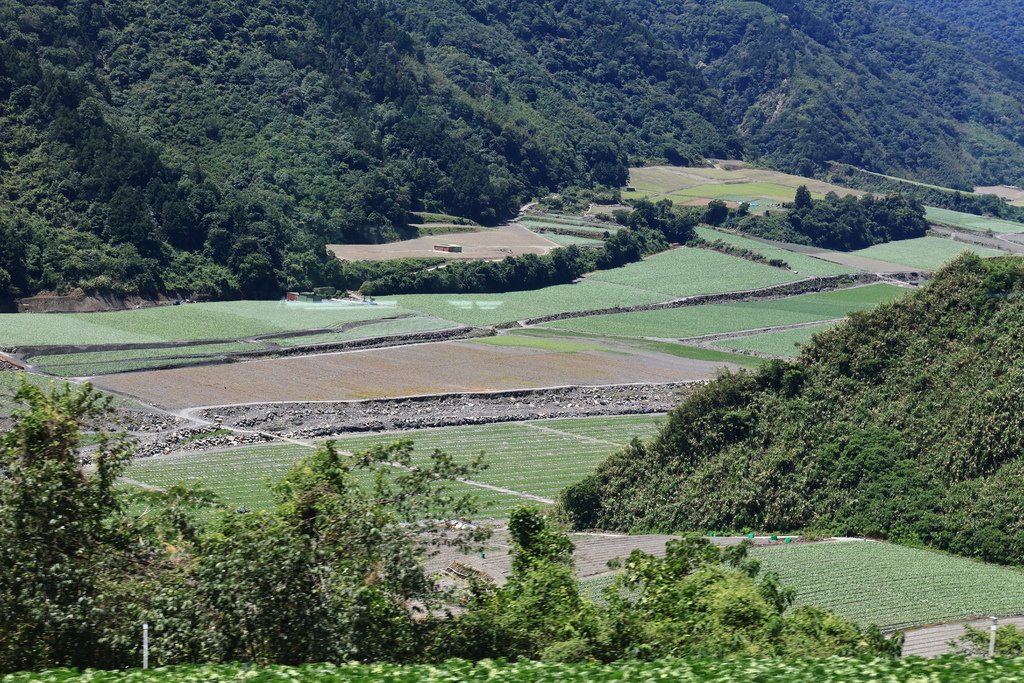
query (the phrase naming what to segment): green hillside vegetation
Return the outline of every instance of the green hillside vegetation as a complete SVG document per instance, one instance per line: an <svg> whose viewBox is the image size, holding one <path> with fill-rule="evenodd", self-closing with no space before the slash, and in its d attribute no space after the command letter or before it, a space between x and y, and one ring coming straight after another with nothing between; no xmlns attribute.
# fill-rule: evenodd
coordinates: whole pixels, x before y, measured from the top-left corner
<svg viewBox="0 0 1024 683"><path fill-rule="evenodd" d="M794 594L747 557L747 545L722 549L697 536L669 542L664 559L634 551L600 606L582 596L573 569L573 545L567 532L536 508L516 507L508 517L513 572L501 587L479 582L448 588L428 574L424 562L444 552L457 555L480 552L489 533L485 528L452 529L438 520L473 519L477 502L460 490L486 471L479 457L460 463L440 450L414 460L411 440L382 444L349 455L330 441L290 468L273 489L273 503L261 512L226 508L208 516L216 497L208 491L177 486L142 490L119 482L133 455L125 435L100 435L88 472L78 453L82 428L104 415L106 402L88 386L43 392L26 384L17 395L26 405L0 443L0 553L0 673L64 666L122 669L138 661L138 624L151 625L150 662L156 664L245 662L258 665L321 662L437 663L448 659L542 659L558 662L599 662L679 656L898 656L903 638L886 639L877 627L862 627L814 607L793 607Z"/></svg>
<svg viewBox="0 0 1024 683"><path fill-rule="evenodd" d="M694 393L672 413L658 437L614 454L596 473L565 493L568 511L580 528L676 531L690 529L785 531L808 529L843 535L865 535L924 545L996 563L1024 564L1024 527L1014 511L1021 503L1019 481L1024 445L1024 414L1019 410L1022 382L1019 338L1024 319L1024 259L964 256L939 271L924 288L817 334L794 363L772 362L755 372L725 375Z"/></svg>
<svg viewBox="0 0 1024 683"><path fill-rule="evenodd" d="M723 93L723 103L751 146L779 169L807 176L837 162L940 185L969 190L983 177L1021 185L1024 160L1019 133L1024 123L1024 60L1003 50L986 48L993 40L960 41L944 22L894 0L763 0L751 3L739 0L681 3L670 0L626 0L621 6L671 44L687 53L709 81ZM986 14L1000 13L1002 23L1012 23L1019 15L1003 5L992 5Z"/></svg>
<svg viewBox="0 0 1024 683"><path fill-rule="evenodd" d="M739 139L706 83L683 56L660 44L649 31L600 2L581 25L568 7L555 22L580 33L553 62L571 65L557 73L508 33L490 45L510 68L502 74L450 46L432 45L428 36L415 37L368 3L173 2L156 6L148 0L134 0L87 12L33 0L20 0L0 7L1 34L0 121L9 134L0 143L0 186L4 189L0 241L13 247L0 256L2 294L74 288L117 292L181 291L220 297L276 295L281 289L340 284L339 264L324 250L324 244L398 238L412 211L452 214L486 224L512 216L525 200L568 185L621 185L627 176L627 160L678 150L680 160L698 164L703 156L740 154ZM604 73L606 66L628 53L633 62L619 74ZM458 28L457 13L453 8L445 26ZM549 45L541 23L534 39ZM626 111L651 115L626 119Z"/></svg>

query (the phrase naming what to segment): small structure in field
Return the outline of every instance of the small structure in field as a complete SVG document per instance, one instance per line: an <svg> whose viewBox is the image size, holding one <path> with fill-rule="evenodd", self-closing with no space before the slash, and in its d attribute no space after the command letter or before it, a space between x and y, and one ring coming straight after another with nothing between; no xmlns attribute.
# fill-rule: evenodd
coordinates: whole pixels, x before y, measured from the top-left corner
<svg viewBox="0 0 1024 683"><path fill-rule="evenodd" d="M318 296L312 292L287 292L286 297L287 301L291 302L295 302L318 303L322 301L322 297Z"/></svg>
<svg viewBox="0 0 1024 683"><path fill-rule="evenodd" d="M440 252L451 253L461 253L463 250L463 246L456 244L442 244L438 245L433 246L434 251Z"/></svg>

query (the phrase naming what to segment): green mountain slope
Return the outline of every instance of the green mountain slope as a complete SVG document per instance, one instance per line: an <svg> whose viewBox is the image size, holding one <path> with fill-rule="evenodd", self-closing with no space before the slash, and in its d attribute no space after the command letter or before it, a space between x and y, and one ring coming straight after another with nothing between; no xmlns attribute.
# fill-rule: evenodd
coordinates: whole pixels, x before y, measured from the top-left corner
<svg viewBox="0 0 1024 683"><path fill-rule="evenodd" d="M102 5L8 0L0 5L0 129L0 236L20 249L0 257L0 287L19 295L79 285L149 293L171 289L219 294L271 295L283 288L332 283L338 269L323 249L324 242L393 240L411 210L442 211L489 223L510 216L529 198L567 185L622 184L629 158L675 150L680 161L694 162L705 155L740 155L740 144L720 106L696 70L637 26L622 29L611 16L602 41L610 51L615 37L648 58L590 88L582 72L574 89L514 42L497 46L519 69L506 75L473 72L475 66L454 51L429 49L380 12L363 3L129 1ZM579 45L574 53L589 56L594 69L607 62L598 47ZM623 100L635 107L629 118L614 104ZM638 113L666 111L664 121Z"/></svg>
<svg viewBox="0 0 1024 683"><path fill-rule="evenodd" d="M648 444L637 443L609 459L594 476L566 492L567 506L579 525L622 529L787 531L808 529L840 534L879 536L927 545L988 561L1024 563L1024 493L1019 485L1024 466L1024 345L1024 260L1016 258L983 259L964 255L945 268L922 290L816 335L795 363L774 363L757 372L727 375L695 393L671 414L660 435Z"/></svg>
<svg viewBox="0 0 1024 683"><path fill-rule="evenodd" d="M622 5L701 66L706 77L721 90L727 108L756 150L782 169L804 173L821 170L830 160L967 190L973 184L1004 182L1020 183L1024 177L1024 60L1005 58L996 64L991 50L979 50L979 39L966 46L941 22L898 2L847 0L792 0L677 2L670 0L623 0Z"/></svg>

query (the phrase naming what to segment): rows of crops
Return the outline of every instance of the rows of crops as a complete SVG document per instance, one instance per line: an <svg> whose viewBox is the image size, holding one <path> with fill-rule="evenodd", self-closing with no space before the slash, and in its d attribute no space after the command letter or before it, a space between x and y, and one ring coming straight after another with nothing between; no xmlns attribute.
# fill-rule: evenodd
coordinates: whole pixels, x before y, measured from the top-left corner
<svg viewBox="0 0 1024 683"><path fill-rule="evenodd" d="M439 449L468 460L484 452L488 468L474 478L480 482L519 492L553 498L567 485L577 481L611 453L634 438L651 436L656 429L657 418L650 416L626 416L558 420L421 430L405 432L342 437L337 440L341 449L356 452L404 437L415 442L415 458L424 462L434 450ZM150 458L136 461L126 474L129 478L151 485L164 487L183 482L211 489L227 506L254 509L264 508L272 503L270 489L297 461L311 454L309 448L296 444L267 444L228 450ZM459 488L477 494L485 514L496 517L504 515L523 498L479 487Z"/></svg>
<svg viewBox="0 0 1024 683"><path fill-rule="evenodd" d="M544 327L595 334L626 336L643 336L661 338L681 338L812 322L840 318L852 312L871 308L881 303L891 301L906 293L903 289L885 283L826 292L802 295L787 298L728 304L718 304L577 318L548 323Z"/></svg>
<svg viewBox="0 0 1024 683"><path fill-rule="evenodd" d="M632 287L677 297L724 292L752 290L799 280L800 276L784 270L704 249L679 248L655 255L642 261L622 267L593 274L588 279Z"/></svg>
<svg viewBox="0 0 1024 683"><path fill-rule="evenodd" d="M972 251L982 257L1004 256L1006 252L966 244L949 239L929 236L920 238L890 242L876 245L849 253L855 255L926 271L933 271L965 251Z"/></svg>
<svg viewBox="0 0 1024 683"><path fill-rule="evenodd" d="M813 335L829 327L828 325L818 325L766 333L716 342L716 346L742 351L750 351L762 353L782 358L796 358L799 354L799 346L809 342Z"/></svg>
<svg viewBox="0 0 1024 683"><path fill-rule="evenodd" d="M590 238L580 237L573 235L568 235L551 232L545 232L538 230L544 238L561 246L571 246L573 245L599 247L604 245L603 240Z"/></svg>
<svg viewBox="0 0 1024 683"><path fill-rule="evenodd" d="M243 680L253 683L284 681L388 683L456 683L480 681L526 682L547 681L570 681L582 683L612 681L703 683L734 683L739 680L760 683L860 683L864 681L884 681L888 683L954 683L962 681L977 683L1006 683L1024 679L1024 658L968 659L957 657L930 659L911 658L895 660L862 658L790 659L775 657L738 657L725 659L707 658L666 659L650 661L632 660L609 664L587 663L565 664L524 660L513 663L487 660L475 663L457 660L434 665L362 664L313 664L300 666L186 665L156 669L101 672L97 671L52 670L3 676L0 683L132 683L136 681L225 682Z"/></svg>
<svg viewBox="0 0 1024 683"><path fill-rule="evenodd" d="M933 207L926 207L926 216L930 221L964 229L984 232L991 231L997 233L1024 233L1024 224L986 216L982 216Z"/></svg>
<svg viewBox="0 0 1024 683"><path fill-rule="evenodd" d="M144 343L175 340L234 339L297 330L329 328L344 323L393 316L402 312L390 307L325 303L313 304L261 301L236 301L158 307L126 311L80 314L42 315L0 314L0 325L4 328L4 346L110 344Z"/></svg>
<svg viewBox="0 0 1024 683"><path fill-rule="evenodd" d="M580 283L554 286L532 291L523 291L498 294L428 294L399 296L394 299L401 306L441 318L466 324L482 326L571 311L580 311L619 306L624 307L653 303L670 299L667 295L641 289L617 285L588 278Z"/></svg>
<svg viewBox="0 0 1024 683"><path fill-rule="evenodd" d="M736 247L747 249L763 256L768 259L779 259L785 261L793 270L802 275L825 276L857 272L855 269L845 266L766 244L762 242L712 228L698 227L697 232L698 236L708 241L720 240Z"/></svg>
<svg viewBox="0 0 1024 683"><path fill-rule="evenodd" d="M1024 603L1024 572L929 551L884 543L865 541L752 549L752 556L761 561L765 570L778 572L783 584L797 590L797 604L817 605L857 622L895 628L996 615L1019 614Z"/></svg>

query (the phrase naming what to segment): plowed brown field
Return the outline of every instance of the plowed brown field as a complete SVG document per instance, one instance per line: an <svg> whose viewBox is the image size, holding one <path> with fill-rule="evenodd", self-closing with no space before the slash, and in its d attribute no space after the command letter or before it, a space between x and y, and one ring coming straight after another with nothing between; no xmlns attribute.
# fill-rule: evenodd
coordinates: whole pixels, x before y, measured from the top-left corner
<svg viewBox="0 0 1024 683"><path fill-rule="evenodd" d="M471 391L492 391L572 385L595 385L691 381L712 378L723 364L688 359L647 351L613 352L589 350L572 353L461 342L447 342L373 350L154 371L116 374L95 378L98 387L133 396L167 409L281 401L346 400Z"/></svg>
<svg viewBox="0 0 1024 683"><path fill-rule="evenodd" d="M417 258L438 257L454 259L501 259L511 255L535 254L544 255L559 245L519 225L511 225L496 229L488 229L470 233L441 234L390 243L369 245L328 245L328 249L340 259L353 261L362 260L382 260L402 258ZM462 253L435 252L433 246L450 243L463 246Z"/></svg>

